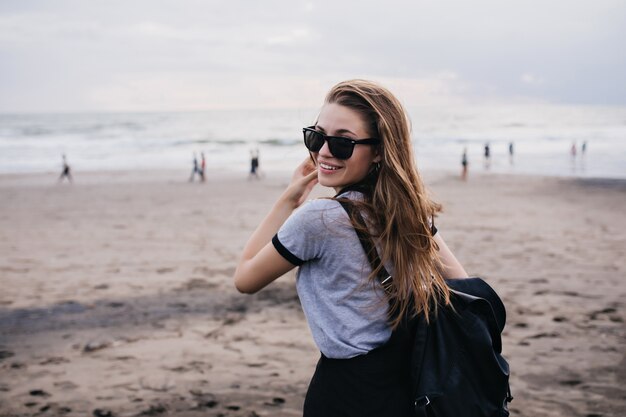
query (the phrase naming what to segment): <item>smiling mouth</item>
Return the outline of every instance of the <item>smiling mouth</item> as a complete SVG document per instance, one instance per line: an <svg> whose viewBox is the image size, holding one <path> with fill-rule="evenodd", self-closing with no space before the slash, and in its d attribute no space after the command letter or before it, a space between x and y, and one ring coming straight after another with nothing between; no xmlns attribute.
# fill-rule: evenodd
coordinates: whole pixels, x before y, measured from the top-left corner
<svg viewBox="0 0 626 417"><path fill-rule="evenodd" d="M329 165L325 163L321 162L319 162L320 169L321 168L327 170L336 170L340 169L340 167Z"/></svg>

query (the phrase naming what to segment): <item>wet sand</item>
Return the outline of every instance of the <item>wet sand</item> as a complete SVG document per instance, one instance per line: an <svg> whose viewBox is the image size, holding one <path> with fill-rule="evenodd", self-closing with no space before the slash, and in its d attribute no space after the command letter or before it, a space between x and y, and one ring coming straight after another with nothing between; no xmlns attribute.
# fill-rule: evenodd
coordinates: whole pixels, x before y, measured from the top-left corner
<svg viewBox="0 0 626 417"><path fill-rule="evenodd" d="M303 398L319 354L312 341L295 293L293 272L254 296L238 295L232 284L232 272L244 242L288 182L289 174L271 173L261 181L247 181L245 175L210 172L206 183L186 183L187 171L167 172L75 174L75 184L56 184L56 175L0 175L0 415L134 416L141 415L220 416L300 416ZM557 179L525 176L472 175L466 183L444 172L425 172L425 179L447 211L436 221L440 232L470 273L484 278L501 294L509 315L504 335L504 353L512 366L513 416L626 416L626 218L626 181ZM332 194L330 190L318 189L316 196Z"/></svg>

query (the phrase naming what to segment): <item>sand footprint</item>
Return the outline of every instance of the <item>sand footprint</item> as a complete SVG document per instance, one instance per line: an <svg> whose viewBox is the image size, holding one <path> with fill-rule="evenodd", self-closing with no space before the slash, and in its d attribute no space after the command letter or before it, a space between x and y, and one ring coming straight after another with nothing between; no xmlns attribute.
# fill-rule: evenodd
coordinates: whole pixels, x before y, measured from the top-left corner
<svg viewBox="0 0 626 417"><path fill-rule="evenodd" d="M54 365L66 363L70 362L69 360L63 357L50 357L39 363L41 365Z"/></svg>
<svg viewBox="0 0 626 417"><path fill-rule="evenodd" d="M616 322L623 322L622 317L618 313L617 308L610 306L603 309L599 310L592 311L588 316L590 320L606 320L607 318L611 321Z"/></svg>
<svg viewBox="0 0 626 417"><path fill-rule="evenodd" d="M280 397L275 397L273 398L272 398L271 402L265 402L264 405L273 406L280 406L284 404L286 400Z"/></svg>
<svg viewBox="0 0 626 417"><path fill-rule="evenodd" d="M9 350L0 350L0 362L7 358L12 357L14 356L14 352L13 352Z"/></svg>

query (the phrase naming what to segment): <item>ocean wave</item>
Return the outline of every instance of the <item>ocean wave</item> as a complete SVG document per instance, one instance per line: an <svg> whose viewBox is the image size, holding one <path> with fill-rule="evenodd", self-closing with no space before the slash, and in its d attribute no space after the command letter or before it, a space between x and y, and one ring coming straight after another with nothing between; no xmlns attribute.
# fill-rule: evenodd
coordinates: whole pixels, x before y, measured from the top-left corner
<svg viewBox="0 0 626 417"><path fill-rule="evenodd" d="M291 146L296 145L301 143L301 140L289 139L265 139L258 142L265 145L276 146Z"/></svg>
<svg viewBox="0 0 626 417"><path fill-rule="evenodd" d="M179 146L201 145L237 146L246 145L254 146L259 145L278 147L289 146L300 144L301 140L285 139L277 139L279 138L256 140L252 139L248 140L242 139L212 139L209 138L205 139L200 139L178 140L172 142L172 146L181 147Z"/></svg>
<svg viewBox="0 0 626 417"><path fill-rule="evenodd" d="M56 171L59 167L61 155L65 153L71 165L78 170L85 167L91 169L132 168L138 165L157 168L188 166L194 152L205 152L209 166L248 167L250 150L259 149L266 167L297 163L307 154L301 136L301 126L305 125L301 112L261 111L88 114L10 115L0 113L0 172ZM529 171L551 174L553 170L569 172L571 143L588 143L585 175L625 176L624 162L626 151L625 108L613 109L581 108L574 119L568 111L553 106L548 109L514 108L491 113L481 108L454 109L435 109L411 115L415 122L412 138L421 165L434 164L438 167L450 166L456 169L463 149L467 147L470 158L481 160L486 141L490 143L495 158L505 155L502 165L508 169L508 142L514 142L516 154L515 169L521 172L526 165Z"/></svg>

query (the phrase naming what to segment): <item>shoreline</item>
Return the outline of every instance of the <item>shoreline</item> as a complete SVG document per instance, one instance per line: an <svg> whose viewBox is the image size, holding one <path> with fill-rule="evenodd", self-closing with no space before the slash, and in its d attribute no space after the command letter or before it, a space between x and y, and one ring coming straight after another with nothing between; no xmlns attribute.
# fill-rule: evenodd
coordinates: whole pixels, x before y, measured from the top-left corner
<svg viewBox="0 0 626 417"><path fill-rule="evenodd" d="M163 182L171 184L177 184L188 183L189 171L180 169L167 169L163 170L149 169L141 169L133 170L121 169L119 170L104 170L82 171L77 174L73 172L74 180L73 185L91 185L111 183L156 182ZM538 180L547 180L568 181L597 186L604 186L618 188L626 187L626 177L599 177L568 175L550 175L520 172L481 171L471 171L467 181L493 176L497 177L528 178ZM58 184L59 172L47 172L7 173L0 173L0 187L12 187L18 185L69 185L67 178ZM242 171L214 169L208 169L205 185L215 181L248 180L248 172ZM251 179L250 182L268 180L289 180L293 170L285 169L274 169L269 171L261 171L262 177L258 179ZM436 179L444 176L452 178L459 177L459 170L445 169L421 169L420 174L427 180L431 178ZM192 183L203 185L196 178Z"/></svg>

